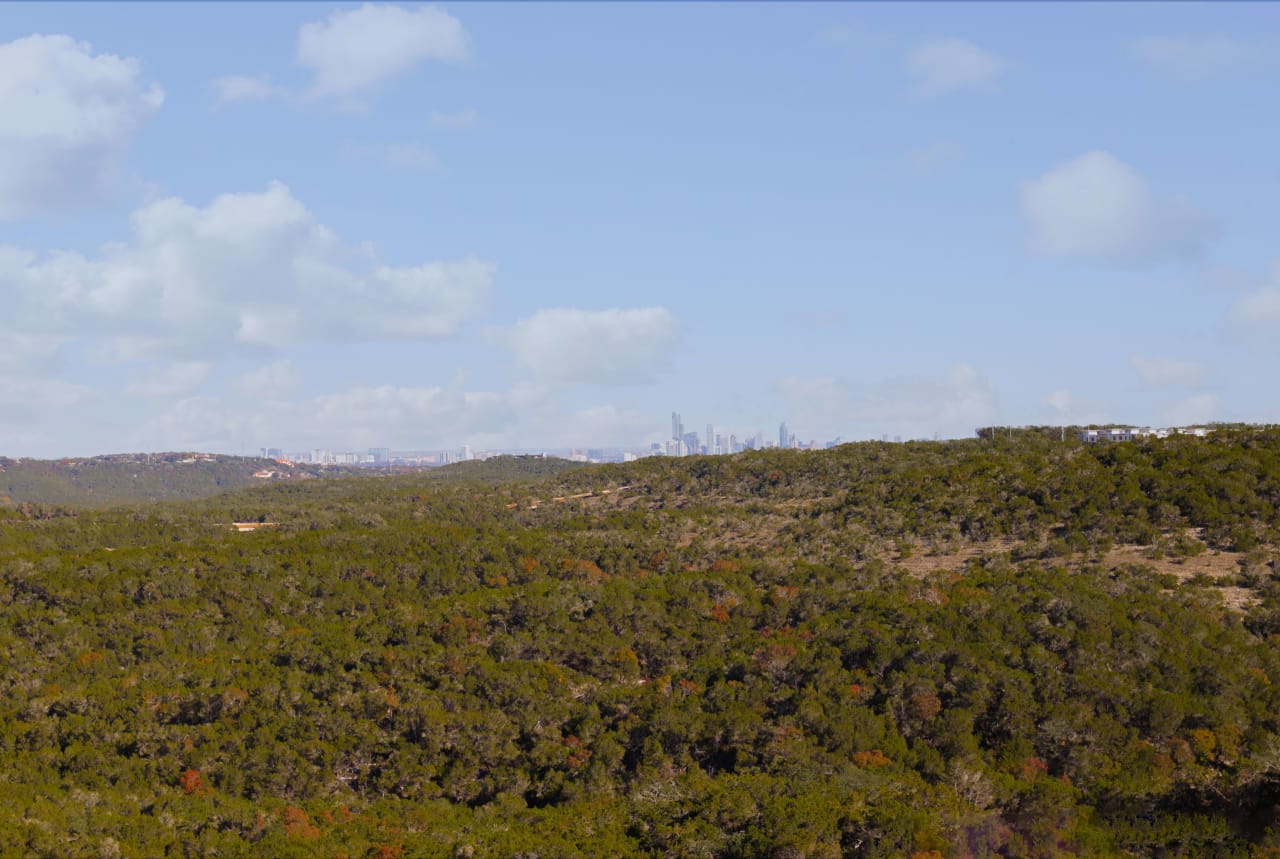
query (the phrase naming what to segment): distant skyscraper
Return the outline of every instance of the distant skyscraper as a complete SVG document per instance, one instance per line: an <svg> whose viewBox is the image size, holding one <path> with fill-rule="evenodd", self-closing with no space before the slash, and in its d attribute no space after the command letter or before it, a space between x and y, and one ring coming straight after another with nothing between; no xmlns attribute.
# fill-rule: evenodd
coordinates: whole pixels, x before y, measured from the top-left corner
<svg viewBox="0 0 1280 859"><path fill-rule="evenodd" d="M671 439L683 439L684 433L681 417L678 413L673 411L671 418Z"/></svg>
<svg viewBox="0 0 1280 859"><path fill-rule="evenodd" d="M714 454L718 453L716 446L716 438L713 424L708 423L706 429L706 454Z"/></svg>
<svg viewBox="0 0 1280 859"><path fill-rule="evenodd" d="M779 437L778 446L781 448L785 448L789 447L789 437L788 428L785 421L780 424L779 431Z"/></svg>

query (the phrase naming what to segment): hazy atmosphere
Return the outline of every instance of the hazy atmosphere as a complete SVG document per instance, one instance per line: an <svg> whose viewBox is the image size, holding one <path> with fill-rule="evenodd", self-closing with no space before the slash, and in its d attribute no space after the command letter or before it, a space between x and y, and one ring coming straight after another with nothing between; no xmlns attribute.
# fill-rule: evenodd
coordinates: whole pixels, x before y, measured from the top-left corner
<svg viewBox="0 0 1280 859"><path fill-rule="evenodd" d="M984 424L1267 422L1280 404L1280 286L1276 93L1280 77L1280 5L472 4L433 6L282 4L33 4L5 5L0 39L0 455L45 457L131 450L389 447L639 445L667 440L673 409L689 424L773 436L784 419L802 440L968 436Z"/></svg>

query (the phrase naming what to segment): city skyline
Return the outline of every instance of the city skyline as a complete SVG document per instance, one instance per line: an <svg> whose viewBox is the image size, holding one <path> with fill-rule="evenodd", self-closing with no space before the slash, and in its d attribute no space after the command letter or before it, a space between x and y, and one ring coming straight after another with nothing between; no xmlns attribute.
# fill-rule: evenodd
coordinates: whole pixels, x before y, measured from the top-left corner
<svg viewBox="0 0 1280 859"><path fill-rule="evenodd" d="M398 450L386 447L373 447L365 451L345 450L323 447L292 451L284 447L259 447L259 456L266 458L334 465L362 464L381 465L395 461L440 464L504 454L566 454L567 458L595 462L622 462L650 456L726 455L765 448L819 449L816 441L800 442L794 433L788 433L785 420L780 424L778 440L767 439L763 431L757 431L740 439L736 432L716 433L714 423L707 424L705 435L701 436L695 431L685 432L681 414L673 411L671 415L671 438L664 444L599 445L585 444L531 448L498 448L490 450L475 450L468 444L439 448ZM820 446L829 448L844 441L838 437Z"/></svg>

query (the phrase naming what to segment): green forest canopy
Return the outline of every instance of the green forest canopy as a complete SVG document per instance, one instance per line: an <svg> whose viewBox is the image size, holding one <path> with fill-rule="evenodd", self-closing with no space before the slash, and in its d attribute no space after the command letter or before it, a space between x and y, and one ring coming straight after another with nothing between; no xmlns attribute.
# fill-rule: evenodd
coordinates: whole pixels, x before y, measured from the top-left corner
<svg viewBox="0 0 1280 859"><path fill-rule="evenodd" d="M52 506L0 509L0 853L6 855L543 856L1280 856L1275 817L1280 777L1280 595L1274 572L1280 525L1280 431L1239 428L1193 437L1086 447L1040 434L945 443L853 444L822 452L768 451L731 457L660 458L510 479L485 473L289 481L203 500L79 512ZM277 521L276 529L234 533L230 521Z"/></svg>

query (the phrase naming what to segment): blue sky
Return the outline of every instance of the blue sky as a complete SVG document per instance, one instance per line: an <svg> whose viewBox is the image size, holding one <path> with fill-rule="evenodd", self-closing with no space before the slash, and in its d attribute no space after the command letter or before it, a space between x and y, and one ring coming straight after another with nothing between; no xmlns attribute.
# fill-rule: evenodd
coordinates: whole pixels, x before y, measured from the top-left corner
<svg viewBox="0 0 1280 859"><path fill-rule="evenodd" d="M1273 4L502 4L409 5L84 3L6 5L0 28L0 454L46 456L166 449L243 450L641 445L665 439L674 408L690 427L772 436L785 419L801 439L966 436L978 425L1109 421L1161 425L1218 420L1273 422L1280 411L1280 136L1273 101L1280 82L1280 6Z"/></svg>

